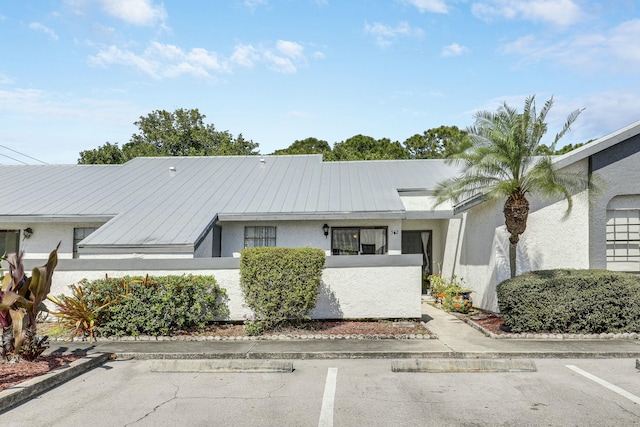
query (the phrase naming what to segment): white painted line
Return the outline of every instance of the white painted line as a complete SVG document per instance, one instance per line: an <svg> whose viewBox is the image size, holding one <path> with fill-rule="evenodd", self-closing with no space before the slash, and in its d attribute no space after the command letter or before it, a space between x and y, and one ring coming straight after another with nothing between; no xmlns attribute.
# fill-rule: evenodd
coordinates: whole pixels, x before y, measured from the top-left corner
<svg viewBox="0 0 640 427"><path fill-rule="evenodd" d="M333 425L334 404L335 392L336 390L337 368L329 368L327 374L323 399L319 422L319 427L332 427Z"/></svg>
<svg viewBox="0 0 640 427"><path fill-rule="evenodd" d="M577 367L573 365L565 365L566 367L583 376L595 382L616 393L628 399L637 404L640 404L640 397L636 396L625 390L608 382Z"/></svg>

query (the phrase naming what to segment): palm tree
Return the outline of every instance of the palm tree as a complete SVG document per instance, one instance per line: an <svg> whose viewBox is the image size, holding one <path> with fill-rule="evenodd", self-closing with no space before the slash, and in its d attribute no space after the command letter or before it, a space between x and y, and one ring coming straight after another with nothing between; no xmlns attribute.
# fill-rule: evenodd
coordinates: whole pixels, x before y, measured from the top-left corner
<svg viewBox="0 0 640 427"><path fill-rule="evenodd" d="M533 193L548 197L560 196L568 201L565 218L570 214L572 207L572 194L585 189L596 190L595 184L584 174L557 171L548 155L537 156L542 139L547 131L546 117L553 104L553 98L549 99L538 114L536 110L535 96L530 96L525 101L522 113L504 103L495 112L481 111L475 115L475 124L466 130L473 141L471 148L455 156L452 161L462 161L464 165L462 175L447 180L439 184L436 193L439 204L447 200L456 203L474 197L481 197L485 200L506 198L503 209L506 228L510 235L509 261L511 277L516 276L516 250L520 235L525 232L529 210L529 203L525 195ZM562 129L555 137L550 147L550 153L555 152L556 144L570 128L582 110L574 110L568 117Z"/></svg>

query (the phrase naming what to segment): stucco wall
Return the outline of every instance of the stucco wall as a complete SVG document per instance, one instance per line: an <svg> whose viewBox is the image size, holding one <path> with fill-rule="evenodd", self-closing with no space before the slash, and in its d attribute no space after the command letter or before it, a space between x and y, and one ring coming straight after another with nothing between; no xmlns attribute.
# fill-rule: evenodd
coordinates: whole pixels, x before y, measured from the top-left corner
<svg viewBox="0 0 640 427"><path fill-rule="evenodd" d="M600 196L594 198L592 203L589 233L590 237L589 257L591 268L607 268L606 257L606 235L607 207L613 198L620 195L640 195L640 180L639 176L640 154L640 135L630 139L594 155L593 168L593 173L598 176L604 183Z"/></svg>
<svg viewBox="0 0 640 427"><path fill-rule="evenodd" d="M509 258L509 235L504 224L504 217L502 212L504 200L481 203L449 222L446 234L446 249L443 266L443 276L449 278L455 276L474 292L472 295L475 306L492 311L499 311L495 285L510 277ZM565 218L567 203L563 200L544 200L529 194L530 212L525 233L521 235L517 250L517 274L534 270L558 268L589 268L589 205L587 193L583 192L573 196L573 206L571 214ZM587 173L588 161L584 160L564 169L567 171Z"/></svg>
<svg viewBox="0 0 640 427"><path fill-rule="evenodd" d="M328 257L326 266L323 272L322 286L317 306L311 314L315 318L421 318L421 257L417 255L361 257ZM118 260L70 260L61 263L54 273L51 294L56 295L67 293L69 284L77 283L84 278L91 280L102 278L106 275L110 277L141 276L148 274L155 276L188 274L205 275L213 275L221 287L227 290L230 320L243 320L250 314L250 310L244 306L244 301L239 284L239 259L219 258L207 260L198 259L162 261L156 260L129 260L125 263ZM31 268L35 262L25 263L26 268Z"/></svg>

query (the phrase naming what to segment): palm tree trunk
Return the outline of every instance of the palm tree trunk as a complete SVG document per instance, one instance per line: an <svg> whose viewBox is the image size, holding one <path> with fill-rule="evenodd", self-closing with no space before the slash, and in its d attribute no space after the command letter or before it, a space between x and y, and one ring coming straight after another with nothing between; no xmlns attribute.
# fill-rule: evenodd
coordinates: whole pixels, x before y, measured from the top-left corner
<svg viewBox="0 0 640 427"><path fill-rule="evenodd" d="M505 217L505 223L507 230L510 234L509 258L511 279L516 276L517 268L516 262L517 256L517 244L519 240L519 236L525 232L529 209L529 203L523 193L519 189L508 197L505 203L503 212Z"/></svg>

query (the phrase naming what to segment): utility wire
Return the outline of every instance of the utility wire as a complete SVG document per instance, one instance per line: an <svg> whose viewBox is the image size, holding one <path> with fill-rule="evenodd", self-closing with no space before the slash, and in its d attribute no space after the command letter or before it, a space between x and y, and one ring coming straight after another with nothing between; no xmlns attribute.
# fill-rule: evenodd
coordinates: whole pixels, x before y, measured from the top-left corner
<svg viewBox="0 0 640 427"><path fill-rule="evenodd" d="M21 163L25 165L27 165L29 164L25 162L14 158L10 156L0 153L0 155L8 158L17 162Z"/></svg>
<svg viewBox="0 0 640 427"><path fill-rule="evenodd" d="M31 159L46 165L48 165L49 164L45 162L31 156L25 154L16 150L10 148L3 145L0 145L0 147L2 147L11 151L19 154L23 156ZM3 156L7 157L20 162L24 164L28 164L27 163L19 161L20 160L14 159L12 158L3 154Z"/></svg>

